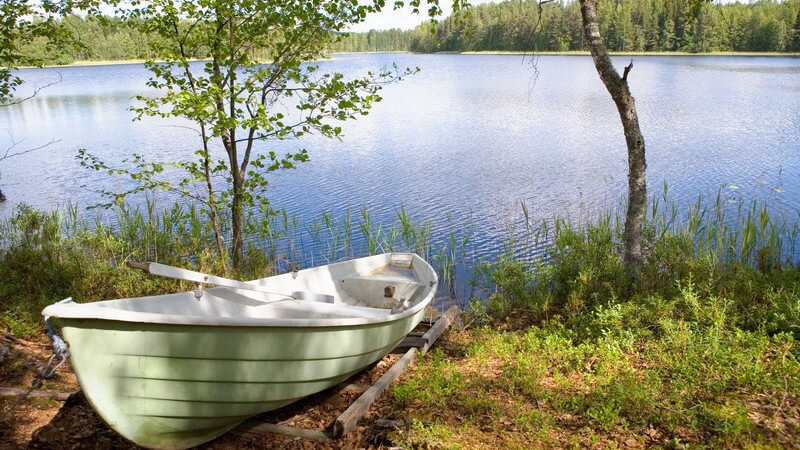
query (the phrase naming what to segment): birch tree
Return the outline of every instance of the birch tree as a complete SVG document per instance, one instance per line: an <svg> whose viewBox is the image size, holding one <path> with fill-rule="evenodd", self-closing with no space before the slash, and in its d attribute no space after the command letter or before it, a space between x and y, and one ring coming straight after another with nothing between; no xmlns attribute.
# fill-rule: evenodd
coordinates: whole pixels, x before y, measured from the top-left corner
<svg viewBox="0 0 800 450"><path fill-rule="evenodd" d="M641 131L634 98L631 93L628 78L633 68L633 61L625 67L621 76L614 66L600 33L597 9L598 0L580 0L584 37L599 75L617 108L623 128L627 147L628 159L628 200L624 230L624 251L623 260L627 267L635 271L640 268L644 260L642 245L642 234L647 200L645 139ZM696 10L707 0L687 0L685 7L690 10Z"/></svg>
<svg viewBox="0 0 800 450"><path fill-rule="evenodd" d="M305 148L280 153L275 147L276 142L297 139L312 133L330 138L339 138L342 133L341 123L367 114L371 107L381 99L379 91L387 83L398 81L417 69L384 68L357 79L347 79L340 73L322 73L314 63L348 28L385 7L384 0L361 2L353 0L166 0L135 1L118 3L117 15L142 32L156 38L149 40L155 58L145 64L151 73L148 86L159 91L158 95L137 97L141 104L133 108L137 118L147 117L182 118L193 124L199 138L192 159L165 163L140 154L134 155L117 169L85 151L79 154L83 166L133 178L136 187L124 192L101 192L110 200L106 205L123 201L127 195L153 189L170 190L202 202L209 213L219 253L224 254L221 220L226 220L230 227L230 256L235 267L241 266L244 258L244 217L247 207L270 208L266 192L270 173L290 169L310 158ZM168 166L185 170L188 176L176 183L163 178ZM437 2L428 2L428 14L433 17L442 14ZM294 105L292 113L287 115L282 107L285 103ZM408 2L415 11L421 6L419 0Z"/></svg>

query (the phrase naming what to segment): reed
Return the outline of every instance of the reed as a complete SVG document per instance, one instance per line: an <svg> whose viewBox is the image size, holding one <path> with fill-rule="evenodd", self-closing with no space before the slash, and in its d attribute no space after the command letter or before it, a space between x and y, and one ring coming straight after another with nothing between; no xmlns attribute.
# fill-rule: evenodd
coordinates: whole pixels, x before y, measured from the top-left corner
<svg viewBox="0 0 800 450"><path fill-rule="evenodd" d="M23 207L12 217L0 223L0 272L10 281L3 290L3 310L35 308L69 295L85 300L152 293L158 288L181 289L181 284L135 283L121 266L129 259L175 264L247 279L389 251L414 251L433 263L440 276L442 288L438 295L464 305L475 297L485 298L504 289L492 276L493 270L509 260L522 265L534 285L552 284L548 300L537 299L531 304L548 305L544 315L593 307L602 298L631 296L630 283L618 257L621 251L622 222L615 209L601 214L592 222L578 226L567 217L535 218L529 205L520 201L518 217L509 221L499 255L480 253L472 224L447 219L442 229L434 229L432 218L413 217L403 204L395 208L395 221L377 221L368 208L361 208L355 221L349 207L339 216L325 210L317 217L303 218L284 209L253 211L246 216L247 262L239 274L216 251L211 225L205 212L192 205L173 205L166 209L149 197L141 207L120 204L108 214L82 215L76 205L68 204L60 211L42 212ZM660 193L650 199L644 232L648 261L643 271L644 287L638 294L674 292L675 281L690 275L719 280L735 279L743 273L760 273L758 298L765 298L767 290L785 288L785 280L766 282L770 274L796 273L799 216L772 209L767 201L731 201L721 192L707 201L701 197L684 209L671 200L666 183ZM72 274L73 280L60 279L56 272ZM24 264L23 257L40 261L39 265ZM735 289L746 290L740 283L731 282ZM38 300L29 302L31 291Z"/></svg>

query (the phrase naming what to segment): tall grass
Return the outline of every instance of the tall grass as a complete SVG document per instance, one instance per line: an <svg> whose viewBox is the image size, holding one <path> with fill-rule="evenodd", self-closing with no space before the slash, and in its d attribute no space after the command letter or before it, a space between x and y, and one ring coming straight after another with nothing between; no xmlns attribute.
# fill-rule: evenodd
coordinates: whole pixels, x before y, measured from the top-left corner
<svg viewBox="0 0 800 450"><path fill-rule="evenodd" d="M619 446L620 442L662 447L782 447L798 442L797 401L800 396L800 271L796 260L797 216L771 209L768 203L729 201L721 194L704 202L703 198L684 209L669 201L666 189L650 201L644 232L646 260L640 273L632 274L621 263L623 223L612 210L583 226L559 217L534 229L524 206L521 220L510 226L505 252L496 259L476 265L476 278L485 290L470 304L471 329L445 338L449 344L422 359L412 375L394 389L396 416L411 416L415 422L411 429L393 436L397 444L409 446L468 446L502 439L518 447ZM535 252L537 238L548 243L544 252Z"/></svg>
<svg viewBox="0 0 800 450"><path fill-rule="evenodd" d="M42 212L23 207L10 219L0 222L0 275L7 281L0 289L3 313L7 323L15 316L36 317L41 306L69 295L87 301L187 288L179 283L140 277L123 268L125 260L156 261L247 279L389 251L411 251L419 254L434 265L442 280L439 296L464 306L473 297L484 299L497 292L512 291L510 304L535 302L541 315L578 313L612 298L674 292L676 282L692 274L702 284L714 283L750 297L755 304L772 302L794 290L790 281L796 272L798 217L769 209L769 204L758 201L731 203L720 194L709 202L700 198L684 211L670 201L666 185L650 202L644 230L647 262L643 272L644 285L632 291L630 280L619 260L623 222L610 210L589 224L577 225L565 218L535 220L525 201L520 203L518 220L509 221L501 255L484 255L477 252L475 234L481 232L448 219L448 230L434 230L431 218L413 217L403 205L396 207L394 221L379 224L367 207L354 214L349 208L338 216L325 210L316 217L302 218L284 209L249 213L246 218L247 247L245 267L235 272L216 251L211 224L204 212L191 205L163 208L150 198L141 208L122 204L106 216L83 217L73 204L55 212ZM548 296L540 295L544 285L548 285ZM758 287L750 274L759 274Z"/></svg>
<svg viewBox="0 0 800 450"><path fill-rule="evenodd" d="M604 213L592 223L578 226L566 219L556 218L549 227L547 250L541 255L529 260L519 257L521 251L518 245L494 262L480 266L488 301L480 300L472 304L477 313L497 318L507 316L511 309L521 308L533 315L536 322L558 316L577 327L598 310L629 301L658 307L663 301L681 295L681 287L689 283L696 287L704 301L724 298L727 311L736 327L773 334L784 332L800 337L800 271L798 266L797 241L800 225L797 215L771 209L767 202L751 201L726 201L721 193L707 202L701 198L683 212L669 198L666 186L661 194L651 199L644 227L645 265L638 274L631 274L621 262L623 247L623 221L611 212ZM522 245L535 239L516 239ZM525 229L526 236L534 232Z"/></svg>

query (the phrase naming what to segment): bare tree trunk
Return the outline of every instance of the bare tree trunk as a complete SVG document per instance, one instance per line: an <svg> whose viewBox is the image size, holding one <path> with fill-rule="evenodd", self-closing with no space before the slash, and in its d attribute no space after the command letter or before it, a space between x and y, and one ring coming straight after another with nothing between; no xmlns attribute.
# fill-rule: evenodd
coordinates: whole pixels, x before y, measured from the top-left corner
<svg viewBox="0 0 800 450"><path fill-rule="evenodd" d="M597 0L580 0L582 17L585 37L597 70L600 76L617 107L623 127L627 145L629 170L628 176L629 192L624 234L625 247L624 260L627 267L637 270L643 262L642 245L642 231L646 205L646 178L645 143L639 125L634 99L631 94L627 82L627 77L633 66L632 62L626 67L622 76L615 70L601 37L597 17Z"/></svg>

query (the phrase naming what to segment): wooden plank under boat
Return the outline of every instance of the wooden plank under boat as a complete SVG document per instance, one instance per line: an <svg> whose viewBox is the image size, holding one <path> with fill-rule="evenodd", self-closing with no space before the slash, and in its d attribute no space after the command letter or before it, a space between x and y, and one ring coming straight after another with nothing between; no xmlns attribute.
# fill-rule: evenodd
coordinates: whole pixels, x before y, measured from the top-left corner
<svg viewBox="0 0 800 450"><path fill-rule="evenodd" d="M42 314L58 318L71 351L71 363L88 401L111 428L138 445L151 448L186 448L206 442L228 431L250 416L272 410L335 385L389 353L420 322L435 293L438 279L432 267L416 254L388 253L251 281L255 284L281 295L222 287L206 289L198 301L193 292L81 304L65 303L48 306ZM288 298L294 292L310 292L333 297L333 303Z"/></svg>

